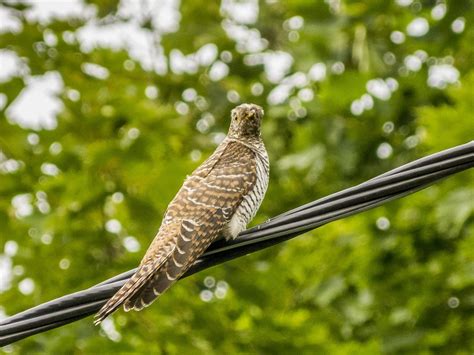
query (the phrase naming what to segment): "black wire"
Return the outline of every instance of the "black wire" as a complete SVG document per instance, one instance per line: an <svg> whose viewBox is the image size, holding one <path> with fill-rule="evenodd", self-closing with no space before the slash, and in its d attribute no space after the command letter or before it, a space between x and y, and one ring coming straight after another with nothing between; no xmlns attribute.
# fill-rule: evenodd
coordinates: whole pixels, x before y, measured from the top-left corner
<svg viewBox="0 0 474 355"><path fill-rule="evenodd" d="M444 178L474 166L474 141L422 158L385 173L359 185L341 191L286 212L242 233L233 241L220 240L212 245L208 250L188 271L183 277L189 276L204 269L277 244L335 220L356 214L420 190ZM133 269L109 279L88 289L64 296L9 317L0 322L0 347L32 335L65 325L95 313L126 281L137 269Z"/></svg>

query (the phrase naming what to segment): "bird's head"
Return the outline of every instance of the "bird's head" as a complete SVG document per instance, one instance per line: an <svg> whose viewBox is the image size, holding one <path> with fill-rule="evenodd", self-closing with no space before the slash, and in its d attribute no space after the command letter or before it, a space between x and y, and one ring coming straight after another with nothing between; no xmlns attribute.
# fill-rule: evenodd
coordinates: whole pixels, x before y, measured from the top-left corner
<svg viewBox="0 0 474 355"><path fill-rule="evenodd" d="M243 138L260 137L260 129L261 123L264 113L263 109L259 106L254 104L242 104L234 108L231 112L231 122L229 132L229 136L237 138Z"/></svg>

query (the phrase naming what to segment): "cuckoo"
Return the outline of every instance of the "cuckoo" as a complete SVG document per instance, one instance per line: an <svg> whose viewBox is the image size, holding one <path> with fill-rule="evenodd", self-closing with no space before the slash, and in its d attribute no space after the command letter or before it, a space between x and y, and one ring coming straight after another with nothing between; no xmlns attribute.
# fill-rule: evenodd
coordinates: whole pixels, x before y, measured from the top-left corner
<svg viewBox="0 0 474 355"><path fill-rule="evenodd" d="M167 208L159 230L144 256L136 272L106 303L95 316L95 324L99 324L103 319L123 305L125 311L142 309L148 306L182 276L205 251L213 241L221 237L232 240L241 232L254 217L264 197L269 181L269 159L261 135L261 123L264 113L262 108L253 104L242 104L232 110L230 127L227 135L211 156L205 161L189 176L185 180L183 185Z"/></svg>

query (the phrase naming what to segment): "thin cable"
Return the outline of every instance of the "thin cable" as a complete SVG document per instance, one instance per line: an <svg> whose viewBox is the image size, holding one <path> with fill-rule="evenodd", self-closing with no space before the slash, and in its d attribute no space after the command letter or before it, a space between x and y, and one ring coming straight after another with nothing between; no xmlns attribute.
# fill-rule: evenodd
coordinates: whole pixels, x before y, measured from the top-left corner
<svg viewBox="0 0 474 355"><path fill-rule="evenodd" d="M233 241L222 240L213 244L208 250L188 271L183 277L189 276L204 269L277 244L333 221L353 215L415 192L428 186L446 177L474 167L474 141L422 158L385 173L354 187L336 193L286 212L242 233ZM32 335L52 329L78 320L94 313L132 276L136 268L109 279L88 289L58 298L17 314L0 322L0 347Z"/></svg>

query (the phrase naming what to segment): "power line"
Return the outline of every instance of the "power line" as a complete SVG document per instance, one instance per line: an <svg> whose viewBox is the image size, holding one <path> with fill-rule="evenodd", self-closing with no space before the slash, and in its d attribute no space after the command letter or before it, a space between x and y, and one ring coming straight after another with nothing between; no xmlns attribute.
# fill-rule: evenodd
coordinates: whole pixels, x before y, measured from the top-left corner
<svg viewBox="0 0 474 355"><path fill-rule="evenodd" d="M420 190L446 177L474 167L474 141L471 142L422 158L385 173L363 183L301 206L284 213L242 233L233 241L220 240L212 245L208 250L188 271L183 277L189 276L195 273L213 266L280 243L335 220L341 219L375 207ZM134 273L134 269L109 279L88 289L67 295L14 315L0 322L0 347L32 335L65 325L95 313Z"/></svg>

